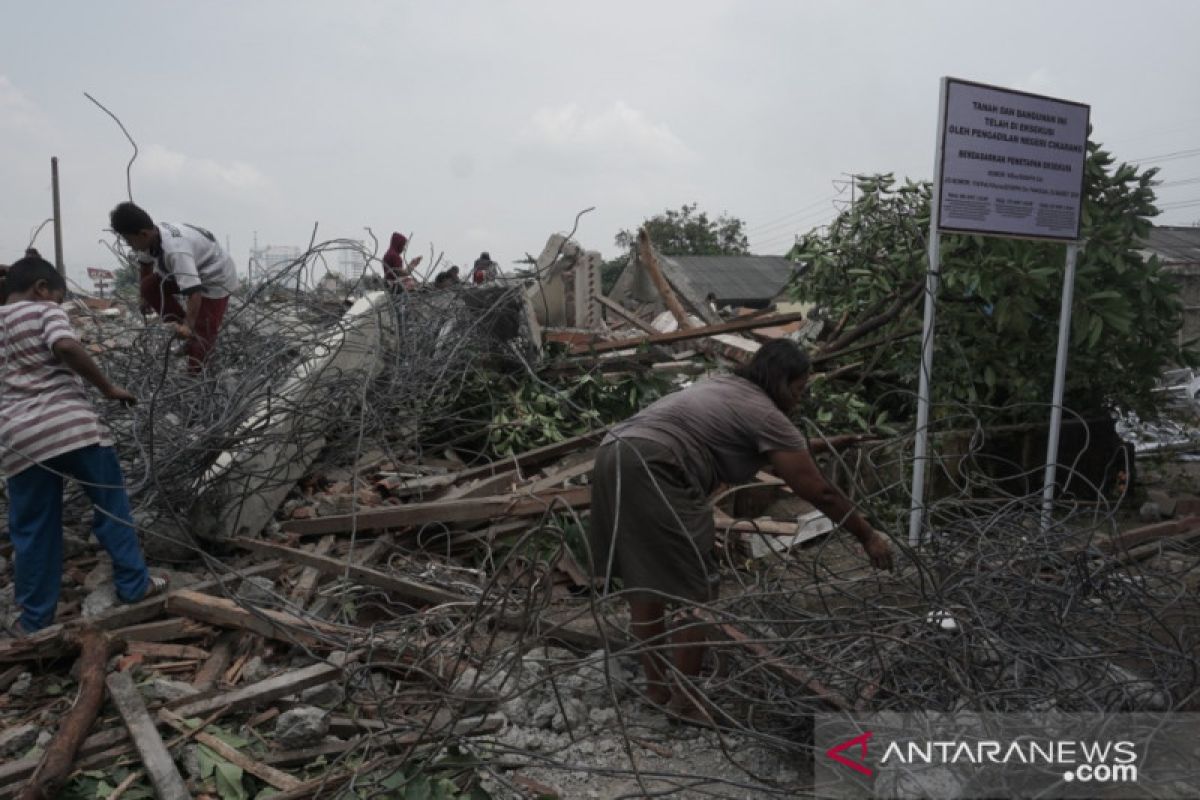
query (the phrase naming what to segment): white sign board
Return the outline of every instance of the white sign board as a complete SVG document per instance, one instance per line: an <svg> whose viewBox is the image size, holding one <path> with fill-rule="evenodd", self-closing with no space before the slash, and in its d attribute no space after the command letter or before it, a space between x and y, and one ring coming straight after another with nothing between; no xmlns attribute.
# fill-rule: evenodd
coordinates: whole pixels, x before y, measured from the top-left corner
<svg viewBox="0 0 1200 800"><path fill-rule="evenodd" d="M942 143L939 227L941 231L1005 235L1070 241L1078 239L1083 196L1084 169L1090 107L1086 105L951 78L945 79L945 110Z"/></svg>

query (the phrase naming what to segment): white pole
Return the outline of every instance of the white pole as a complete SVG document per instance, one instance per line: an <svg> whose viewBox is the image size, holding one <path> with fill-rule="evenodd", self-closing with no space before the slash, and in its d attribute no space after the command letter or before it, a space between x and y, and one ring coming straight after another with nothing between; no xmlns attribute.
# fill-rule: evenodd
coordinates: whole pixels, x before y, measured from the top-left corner
<svg viewBox="0 0 1200 800"><path fill-rule="evenodd" d="M921 545L924 510L924 493L927 462L930 406L930 382L932 370L936 304L936 297L940 282L940 187L944 146L944 134L946 125L948 80L943 76L940 88L938 133L931 196L929 246L929 264L926 279L921 363L918 392L918 408L915 437L909 534L908 541L910 546Z"/></svg>
<svg viewBox="0 0 1200 800"><path fill-rule="evenodd" d="M1061 421L1071 324L1074 282L1074 277L1079 247L1077 243L1068 243L1066 254L1066 265L1063 283L1055 377L1053 391L1052 409L1048 439L1043 493L1042 524L1043 533L1050 527L1053 503Z"/></svg>

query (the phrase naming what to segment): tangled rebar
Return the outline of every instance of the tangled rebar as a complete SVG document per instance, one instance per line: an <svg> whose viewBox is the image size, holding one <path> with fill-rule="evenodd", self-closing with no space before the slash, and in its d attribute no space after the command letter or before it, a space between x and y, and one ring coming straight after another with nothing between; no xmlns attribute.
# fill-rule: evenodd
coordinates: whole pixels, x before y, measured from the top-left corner
<svg viewBox="0 0 1200 800"><path fill-rule="evenodd" d="M616 787L602 795L791 796L811 794L812 715L832 711L1162 711L1194 709L1198 690L1196 553L1163 540L1159 557L1143 561L1103 545L1117 533L1118 501L1059 501L1050 526L1042 525L1040 492L1010 493L1019 466L994 463L981 428L952 461L941 462L943 494L928 507L925 544L917 550L903 545L895 574L873 574L849 538L836 532L810 545L748 564L731 530L722 539L724 589L720 598L676 622L708 631L714 657L693 689L705 699L712 730L678 748L685 729L662 726L662 713L639 702L636 658L620 593L601 596L557 580L560 558L587 560L582 513L556 502L534 521L502 523L463 536L464 526L436 523L375 538L351 530L331 551L349 564L370 547L378 570L449 590L463 599L419 611L349 574L323 584L309 603L277 588L266 601L238 590L239 567L199 540L185 539L180 561L199 562L251 614L274 608L294 615L296 656L310 661L353 652L342 681L346 702L376 721L319 768L330 782L327 796L354 789L362 796L386 796L384 776L485 787L496 796L522 796L521 775L578 782L602 778ZM312 459L311 472L339 472L348 488L336 513L354 513L379 471L413 482L485 459L480 410L463 402L496 371L520 372L549 386L523 339L520 287L505 286L391 293L383 303L392 335L380 339L367 369L329 370L294 393L282 390L295 368L347 326L348 291L317 293L308 276L327 255L355 243L323 242L231 305L215 359L198 375L188 375L167 330L155 324L115 326L98 317L79 326L99 346L106 371L142 399L135 409L105 408L122 449L135 505L154 522L141 530L148 543L163 535L164 518L189 531L204 514L205 479L221 454L253 441L253 449ZM830 455L846 488L879 520L908 503L902 476L910 442L900 437L847 456ZM587 623L607 644L584 652L545 646L549 619ZM299 493L295 478L260 466L240 475L236 463L223 485ZM653 749L670 751L664 765L647 764ZM255 420L302 419L304 424L276 427ZM700 751L717 754L703 769L695 765ZM668 650L665 639L640 645ZM502 731L488 726L502 712Z"/></svg>

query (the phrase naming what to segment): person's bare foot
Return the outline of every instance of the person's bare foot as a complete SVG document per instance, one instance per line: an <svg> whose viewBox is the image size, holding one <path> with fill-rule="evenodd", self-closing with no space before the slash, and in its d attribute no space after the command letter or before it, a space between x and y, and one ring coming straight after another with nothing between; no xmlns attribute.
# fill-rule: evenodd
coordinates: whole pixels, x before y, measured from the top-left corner
<svg viewBox="0 0 1200 800"><path fill-rule="evenodd" d="M666 705L666 711L680 722L708 727L712 727L716 724L707 707L707 702L698 696L687 690L677 687L671 694L670 700Z"/></svg>
<svg viewBox="0 0 1200 800"><path fill-rule="evenodd" d="M655 684L646 684L643 692L645 700L651 705L658 708L664 708L668 706L672 699L672 693L669 687L664 684Z"/></svg>

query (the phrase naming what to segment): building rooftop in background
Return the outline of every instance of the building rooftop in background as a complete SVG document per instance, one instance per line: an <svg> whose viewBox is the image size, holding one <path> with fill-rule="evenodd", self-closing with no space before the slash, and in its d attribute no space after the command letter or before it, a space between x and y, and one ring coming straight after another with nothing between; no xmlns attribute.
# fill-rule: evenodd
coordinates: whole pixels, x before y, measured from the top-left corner
<svg viewBox="0 0 1200 800"><path fill-rule="evenodd" d="M1200 265L1200 226L1153 226L1143 245L1143 249L1158 256L1166 265L1179 264L1187 264Z"/></svg>
<svg viewBox="0 0 1200 800"><path fill-rule="evenodd" d="M733 256L662 256L678 266L701 297L715 295L717 302L723 305L735 305L754 306L765 305L777 297L795 272L795 264L784 256L757 256L753 255Z"/></svg>

